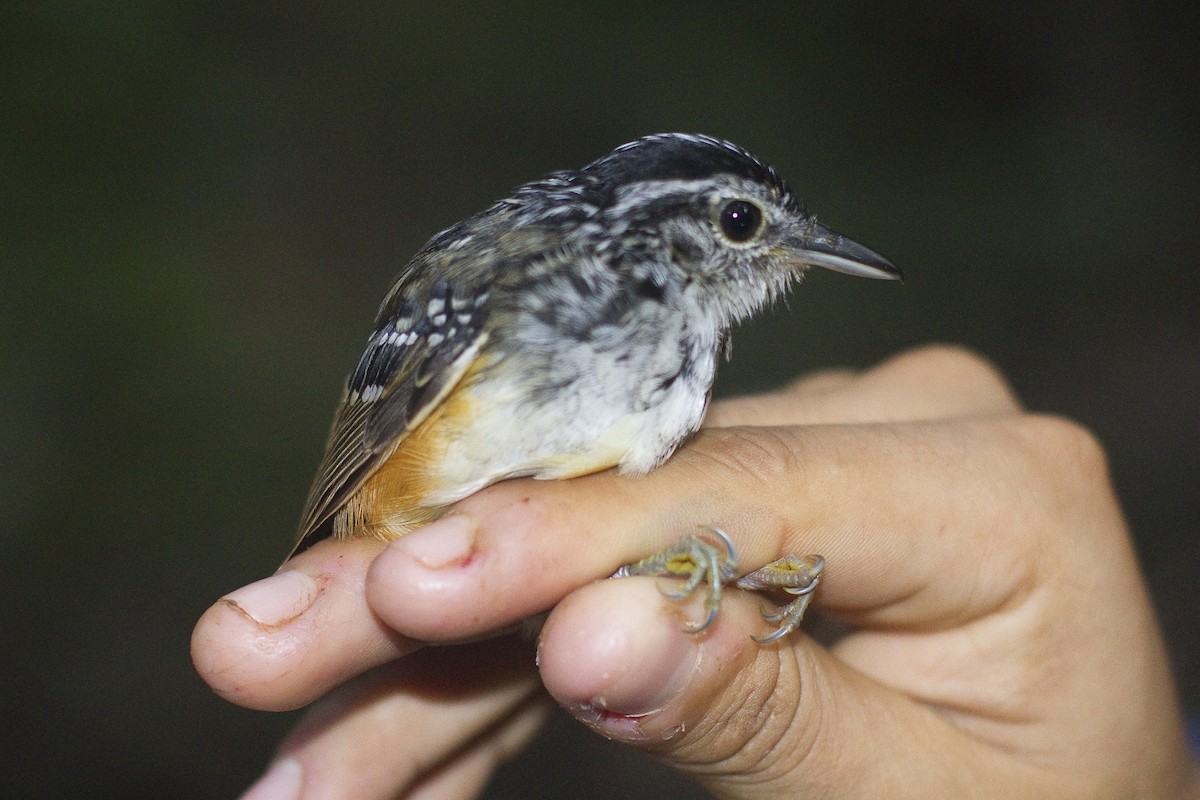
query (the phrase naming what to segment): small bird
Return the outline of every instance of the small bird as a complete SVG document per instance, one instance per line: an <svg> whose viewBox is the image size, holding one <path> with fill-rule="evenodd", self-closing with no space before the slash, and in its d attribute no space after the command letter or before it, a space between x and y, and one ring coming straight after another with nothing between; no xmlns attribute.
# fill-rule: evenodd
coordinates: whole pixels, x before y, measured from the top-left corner
<svg viewBox="0 0 1200 800"><path fill-rule="evenodd" d="M486 210L434 235L402 270L383 301L375 325L338 404L323 459L304 508L293 555L326 536L394 539L438 518L455 502L495 482L518 476L561 480L616 467L622 474L640 475L660 465L701 425L729 328L776 298L811 265L870 278L900 278L900 271L883 257L819 224L775 170L738 146L709 136L671 133L638 138L576 171L561 171L522 186ZM675 547L617 572L684 577L682 597L708 582L708 618L693 629L702 630L715 619L722 584L735 582L736 554L727 533L710 527L711 535L688 535ZM788 591L798 598L769 618L781 626L762 642L782 637L799 623L824 566L819 556L782 559L736 581L743 588Z"/></svg>

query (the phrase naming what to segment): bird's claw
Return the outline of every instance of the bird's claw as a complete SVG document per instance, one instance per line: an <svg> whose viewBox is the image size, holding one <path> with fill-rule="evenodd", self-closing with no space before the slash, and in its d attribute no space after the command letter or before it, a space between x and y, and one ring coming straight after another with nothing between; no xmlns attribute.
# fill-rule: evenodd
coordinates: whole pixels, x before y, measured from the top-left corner
<svg viewBox="0 0 1200 800"><path fill-rule="evenodd" d="M673 600L683 600L691 596L702 583L707 583L708 593L705 602L706 617L702 622L687 624L687 630L696 633L704 631L716 620L723 586L735 579L737 566L737 553L732 541L724 531L714 526L704 526L705 534L691 534L670 548L634 563L621 567L613 577L652 576L678 578L684 581L678 590L662 592Z"/></svg>
<svg viewBox="0 0 1200 800"><path fill-rule="evenodd" d="M707 584L708 591L705 601L706 616L702 622L687 624L688 632L699 633L710 627L718 615L723 587L728 584L753 591L782 592L796 597L776 612L764 612L763 616L768 622L779 623L775 631L763 637L752 637L759 643L766 644L780 640L798 627L817 587L824 567L824 558L814 555L802 557L789 556L778 560L740 578L736 578L738 556L733 542L723 530L711 525L704 528L705 533L689 535L673 546L657 554L620 568L613 577L642 576L674 577L684 581L677 590L662 592L673 600L683 600L691 596L703 582Z"/></svg>
<svg viewBox="0 0 1200 800"><path fill-rule="evenodd" d="M801 622L823 573L824 559L818 555L809 555L804 557L788 556L777 560L737 580L736 585L740 588L756 591L781 592L793 596L792 600L774 612L762 612L766 621L779 624L776 630L763 637L752 637L762 645L780 640L796 629Z"/></svg>

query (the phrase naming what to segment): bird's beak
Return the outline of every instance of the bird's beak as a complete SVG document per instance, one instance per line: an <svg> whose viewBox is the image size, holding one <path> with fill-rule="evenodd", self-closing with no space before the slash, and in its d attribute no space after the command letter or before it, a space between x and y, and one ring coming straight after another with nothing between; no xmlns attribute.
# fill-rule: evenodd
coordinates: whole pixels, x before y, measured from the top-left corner
<svg viewBox="0 0 1200 800"><path fill-rule="evenodd" d="M797 260L806 265L820 267L855 276L877 279L897 280L903 278L902 271L885 258L866 247L833 231L820 223L814 225L803 234L792 241L791 246Z"/></svg>

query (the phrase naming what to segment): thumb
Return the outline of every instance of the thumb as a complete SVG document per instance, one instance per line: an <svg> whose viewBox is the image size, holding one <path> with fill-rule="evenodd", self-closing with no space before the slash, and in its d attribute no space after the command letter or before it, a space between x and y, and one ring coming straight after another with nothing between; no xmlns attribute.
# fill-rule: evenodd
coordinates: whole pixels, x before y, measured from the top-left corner
<svg viewBox="0 0 1200 800"><path fill-rule="evenodd" d="M543 683L559 703L598 733L659 757L722 798L822 796L854 786L858 796L914 796L955 785L997 785L1006 766L964 744L962 733L935 711L873 681L837 659L805 634L794 634L778 644L761 646L749 637L771 629L760 619L761 601L748 593L728 590L716 622L701 635L688 632L685 625L703 616L699 598L683 603L663 598L654 579L632 578L597 582L569 596L556 608L544 628L538 652ZM928 764L928 753L937 753L937 764Z"/></svg>

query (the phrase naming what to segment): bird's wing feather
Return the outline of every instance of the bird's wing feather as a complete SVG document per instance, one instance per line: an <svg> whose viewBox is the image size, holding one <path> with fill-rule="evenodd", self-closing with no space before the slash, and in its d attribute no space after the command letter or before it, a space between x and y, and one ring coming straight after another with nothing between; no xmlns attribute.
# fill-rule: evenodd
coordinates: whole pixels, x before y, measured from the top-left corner
<svg viewBox="0 0 1200 800"><path fill-rule="evenodd" d="M357 366L349 378L332 425L325 452L305 505L293 555L324 536L323 526L384 462L407 433L415 428L468 371L485 340L486 295L471 286L436 281L426 294L414 290L393 302L386 302Z"/></svg>

